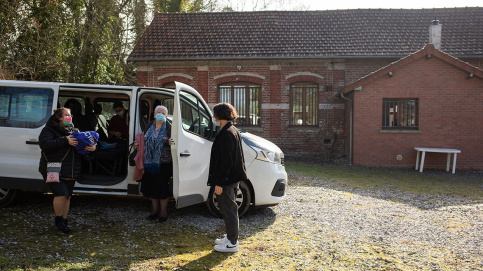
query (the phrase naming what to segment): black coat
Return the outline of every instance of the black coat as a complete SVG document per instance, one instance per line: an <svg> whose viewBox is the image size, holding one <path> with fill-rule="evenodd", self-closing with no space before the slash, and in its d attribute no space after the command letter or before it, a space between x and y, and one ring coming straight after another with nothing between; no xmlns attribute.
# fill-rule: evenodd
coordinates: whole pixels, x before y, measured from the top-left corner
<svg viewBox="0 0 483 271"><path fill-rule="evenodd" d="M64 156L68 153L62 163L60 175L61 178L77 179L80 174L81 168L81 156L69 144L67 136L62 134L52 125L48 122L39 135L39 144L42 151L48 159L48 162L60 162ZM39 172L45 177L47 170L47 161L43 154L41 156L39 166Z"/></svg>
<svg viewBox="0 0 483 271"><path fill-rule="evenodd" d="M223 127L217 135L213 143L211 151L209 176L208 179L208 185L213 186L217 185L222 187L226 185L232 184L240 181L244 181L248 179L246 171L245 163L242 146L242 139L240 134L231 121Z"/></svg>

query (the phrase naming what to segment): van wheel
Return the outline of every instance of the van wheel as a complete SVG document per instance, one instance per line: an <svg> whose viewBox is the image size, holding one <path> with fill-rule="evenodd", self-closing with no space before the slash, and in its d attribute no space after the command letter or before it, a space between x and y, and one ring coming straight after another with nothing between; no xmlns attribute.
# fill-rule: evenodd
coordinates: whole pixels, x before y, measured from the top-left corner
<svg viewBox="0 0 483 271"><path fill-rule="evenodd" d="M14 199L16 195L17 191L13 189L6 189L0 188L0 208L2 208L8 206Z"/></svg>
<svg viewBox="0 0 483 271"><path fill-rule="evenodd" d="M250 206L252 196L249 188L247 184L242 181L239 185L239 189L236 196L236 200L238 207L238 212L240 217L244 215L248 210ZM218 207L218 203L216 194L214 192L214 185L210 190L208 199L207 204L208 209L214 216L221 217L221 214Z"/></svg>

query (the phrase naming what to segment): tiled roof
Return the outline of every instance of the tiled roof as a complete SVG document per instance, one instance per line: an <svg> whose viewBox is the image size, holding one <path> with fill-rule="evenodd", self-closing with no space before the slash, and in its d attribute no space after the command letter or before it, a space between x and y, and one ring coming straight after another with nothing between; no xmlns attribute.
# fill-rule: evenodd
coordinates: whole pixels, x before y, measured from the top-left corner
<svg viewBox="0 0 483 271"><path fill-rule="evenodd" d="M427 44L425 47L416 52L398 60L350 84L343 88L341 92L346 93L350 92L355 89L361 86L365 85L374 81L383 76L387 76L388 72L391 72L401 67L409 64L421 58L430 56L438 58L454 66L459 68L464 71L468 72L468 75L475 76L483 79L483 71L471 65L470 64L439 50L436 50L433 44Z"/></svg>
<svg viewBox="0 0 483 271"><path fill-rule="evenodd" d="M421 49L429 40L429 26L435 18L442 24L442 41L441 50L456 57L483 57L483 8L469 8L419 9L369 9L347 10L308 11L229 12L225 13L158 13L129 57L129 61L162 60L238 59L258 59L358 57L403 57Z"/></svg>

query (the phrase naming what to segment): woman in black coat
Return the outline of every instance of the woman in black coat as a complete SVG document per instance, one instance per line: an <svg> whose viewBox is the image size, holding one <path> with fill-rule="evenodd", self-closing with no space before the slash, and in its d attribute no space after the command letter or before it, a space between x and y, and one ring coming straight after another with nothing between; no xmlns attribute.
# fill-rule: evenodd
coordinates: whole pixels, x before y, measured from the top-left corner
<svg viewBox="0 0 483 271"><path fill-rule="evenodd" d="M81 170L81 161L82 157L73 149L78 143L76 139L71 136L79 130L74 127L70 110L67 108L60 108L55 110L53 115L49 119L39 135L39 144L42 151L39 167L39 170L45 181L47 176L47 162L62 162L61 169L59 175L60 182L47 182L54 196L53 205L56 217L55 222L56 227L63 232L70 232L67 222L67 217L69 212L70 200L74 188L75 182L79 175ZM96 150L96 146L90 145L84 149L91 152Z"/></svg>
<svg viewBox="0 0 483 271"><path fill-rule="evenodd" d="M219 122L222 128L216 137L213 143L211 152L208 185L215 187L214 191L217 196L218 206L223 217L227 233L225 237L215 240L214 250L221 252L238 252L238 235L239 227L238 206L235 200L240 181L248 180L242 146L242 139L239 132L232 122L237 118L237 113L234 107L227 103L221 103L214 106L214 119Z"/></svg>

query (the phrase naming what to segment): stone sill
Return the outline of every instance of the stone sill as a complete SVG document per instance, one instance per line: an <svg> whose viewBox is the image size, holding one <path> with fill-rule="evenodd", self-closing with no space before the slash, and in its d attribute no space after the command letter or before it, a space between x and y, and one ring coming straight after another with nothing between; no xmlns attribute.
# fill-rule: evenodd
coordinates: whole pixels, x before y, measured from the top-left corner
<svg viewBox="0 0 483 271"><path fill-rule="evenodd" d="M380 130L380 133L386 133L391 134L395 133L416 134L420 134L421 132L421 130L413 130L395 129L389 129L385 130Z"/></svg>

